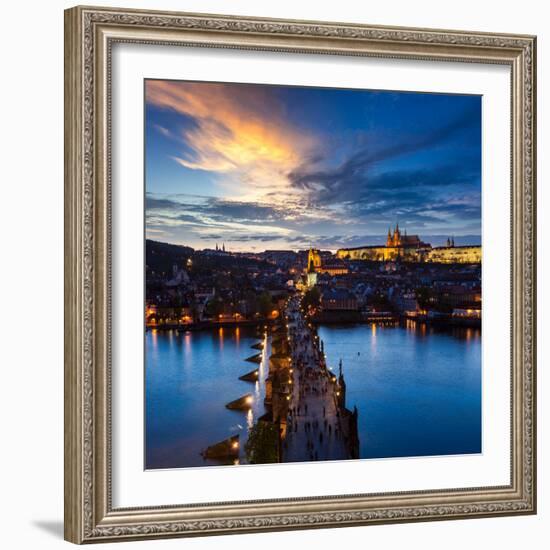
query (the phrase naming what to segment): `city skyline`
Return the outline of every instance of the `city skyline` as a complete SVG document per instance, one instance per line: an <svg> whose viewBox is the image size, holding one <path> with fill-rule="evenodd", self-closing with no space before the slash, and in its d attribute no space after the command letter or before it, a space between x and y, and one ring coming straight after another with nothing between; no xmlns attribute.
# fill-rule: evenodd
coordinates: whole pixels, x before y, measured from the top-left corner
<svg viewBox="0 0 550 550"><path fill-rule="evenodd" d="M395 223L438 247L451 235L458 245L481 243L481 97L475 96L277 86L148 80L146 84L146 238L203 249L224 243L229 250L258 252L268 249L304 249L312 245L333 251L339 248L379 244Z"/></svg>

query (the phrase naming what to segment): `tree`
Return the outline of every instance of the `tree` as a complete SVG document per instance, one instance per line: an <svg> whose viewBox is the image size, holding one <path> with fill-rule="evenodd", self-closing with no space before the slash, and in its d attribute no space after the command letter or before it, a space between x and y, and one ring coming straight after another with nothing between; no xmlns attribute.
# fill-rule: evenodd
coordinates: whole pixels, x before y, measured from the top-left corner
<svg viewBox="0 0 550 550"><path fill-rule="evenodd" d="M368 297L368 304L373 307L375 311L385 311L392 310L392 306L388 298L385 294L379 292L373 294Z"/></svg>
<svg viewBox="0 0 550 550"><path fill-rule="evenodd" d="M433 294L432 290L428 287L423 286L416 289L415 294L418 304L421 309L427 309L430 304L433 300Z"/></svg>
<svg viewBox="0 0 550 550"><path fill-rule="evenodd" d="M320 304L321 296L321 292L316 286L306 291L302 302L303 306L307 311L308 306L314 307L318 307Z"/></svg>
<svg viewBox="0 0 550 550"><path fill-rule="evenodd" d="M265 464L278 462L278 443L279 437L277 425L265 422L258 422L252 428L245 446L245 452L248 463L253 464Z"/></svg>
<svg viewBox="0 0 550 550"><path fill-rule="evenodd" d="M246 316L252 317L259 312L258 301L256 294L253 290L246 290L244 299L246 304Z"/></svg>
<svg viewBox="0 0 550 550"><path fill-rule="evenodd" d="M271 312L273 308L273 303L270 295L266 290L258 297L258 308L259 312L262 317L268 317Z"/></svg>
<svg viewBox="0 0 550 550"><path fill-rule="evenodd" d="M216 296L207 302L205 309L206 314L211 317L216 317L222 313L223 313L224 306L223 302L220 298Z"/></svg>
<svg viewBox="0 0 550 550"><path fill-rule="evenodd" d="M190 312L192 319L194 323L198 322L200 319L199 312L199 308L196 300L194 299L193 299L190 304Z"/></svg>

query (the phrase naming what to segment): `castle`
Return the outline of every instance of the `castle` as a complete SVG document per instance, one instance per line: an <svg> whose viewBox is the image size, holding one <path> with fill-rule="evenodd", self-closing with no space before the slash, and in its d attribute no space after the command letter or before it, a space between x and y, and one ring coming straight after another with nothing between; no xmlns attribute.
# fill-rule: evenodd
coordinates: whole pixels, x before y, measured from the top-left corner
<svg viewBox="0 0 550 550"><path fill-rule="evenodd" d="M392 235L391 226L388 230L386 245L387 248L395 248L399 247L408 248L420 248L427 245L421 241L417 235L407 235L406 229L403 235L399 228L397 223Z"/></svg>
<svg viewBox="0 0 550 550"><path fill-rule="evenodd" d="M390 261L399 260L413 262L456 263L481 263L481 257L482 253L481 246L455 246L454 237L449 237L445 246L433 247L428 243L423 242L418 235L407 235L406 229L402 234L397 223L393 231L389 228L385 246L381 245L339 249L336 254L336 258L350 260Z"/></svg>

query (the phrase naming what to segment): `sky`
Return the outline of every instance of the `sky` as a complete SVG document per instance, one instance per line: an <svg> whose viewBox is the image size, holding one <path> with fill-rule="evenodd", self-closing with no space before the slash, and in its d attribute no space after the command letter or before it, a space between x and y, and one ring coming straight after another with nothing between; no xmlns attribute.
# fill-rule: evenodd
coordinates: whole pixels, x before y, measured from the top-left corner
<svg viewBox="0 0 550 550"><path fill-rule="evenodd" d="M481 96L224 83L145 80L145 140L146 238L204 249L224 244L229 251L262 251L268 249L303 249L311 246L331 250L383 243L390 227L395 225L435 246L454 236L456 245L481 243Z"/></svg>

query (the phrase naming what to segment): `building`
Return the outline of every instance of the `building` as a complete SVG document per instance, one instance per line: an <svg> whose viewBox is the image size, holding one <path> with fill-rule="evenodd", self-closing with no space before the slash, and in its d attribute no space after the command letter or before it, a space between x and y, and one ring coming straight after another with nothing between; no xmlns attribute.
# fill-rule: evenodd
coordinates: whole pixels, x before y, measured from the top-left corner
<svg viewBox="0 0 550 550"><path fill-rule="evenodd" d="M453 307L461 307L466 305L470 307L481 305L481 287L471 288L461 285L449 286L440 287L438 294L440 302Z"/></svg>
<svg viewBox="0 0 550 550"><path fill-rule="evenodd" d="M471 307L469 308L454 308L452 314L453 318L461 319L474 320L481 320L481 307Z"/></svg>
<svg viewBox="0 0 550 550"><path fill-rule="evenodd" d="M344 261L338 258L332 258L329 260L323 261L321 267L317 269L317 272L327 274L332 276L341 275L345 275L349 273L348 267Z"/></svg>
<svg viewBox="0 0 550 550"><path fill-rule="evenodd" d="M393 297L392 301L396 309L401 313L407 315L415 315L419 309L418 301L414 292L410 292L408 293L399 293Z"/></svg>
<svg viewBox="0 0 550 550"><path fill-rule="evenodd" d="M432 248L426 258L426 262L441 263L481 263L482 255L482 250L481 246L459 246L457 247L451 244L450 246Z"/></svg>
<svg viewBox="0 0 550 550"><path fill-rule="evenodd" d="M386 243L386 248L396 248L400 247L405 248L413 248L417 249L422 247L422 245L427 246L419 239L418 235L412 235L408 236L405 229L404 234L401 234L398 223L397 223L392 235L391 226L388 230L388 233Z"/></svg>
<svg viewBox="0 0 550 550"><path fill-rule="evenodd" d="M339 275L345 275L349 273L349 268L343 260L339 258L334 258L331 254L325 253L324 257L318 249L311 248L308 252L307 267L308 273L311 266L314 271L319 274L328 274L332 276Z"/></svg>
<svg viewBox="0 0 550 550"><path fill-rule="evenodd" d="M308 252L308 258L307 260L308 270L311 265L316 270L321 267L322 262L321 258L321 254L319 250L318 249L310 248Z"/></svg>
<svg viewBox="0 0 550 550"><path fill-rule="evenodd" d="M323 311L358 311L358 302L356 296L349 290L342 288L331 288L323 291L321 297L321 307Z"/></svg>
<svg viewBox="0 0 550 550"><path fill-rule="evenodd" d="M453 238L447 238L447 246L432 248L431 244L423 242L418 235L407 235L406 230L402 233L397 224L393 231L389 229L385 245L379 245L340 249L336 253L337 259L346 260L389 261L398 260L408 262L458 263L481 263L481 246L455 246Z"/></svg>
<svg viewBox="0 0 550 550"><path fill-rule="evenodd" d="M308 258L308 265L306 277L307 283L307 288L313 288L317 283L317 273L315 267L315 260L311 249Z"/></svg>

